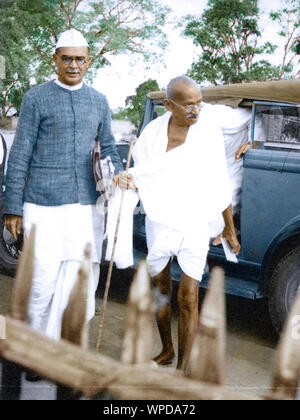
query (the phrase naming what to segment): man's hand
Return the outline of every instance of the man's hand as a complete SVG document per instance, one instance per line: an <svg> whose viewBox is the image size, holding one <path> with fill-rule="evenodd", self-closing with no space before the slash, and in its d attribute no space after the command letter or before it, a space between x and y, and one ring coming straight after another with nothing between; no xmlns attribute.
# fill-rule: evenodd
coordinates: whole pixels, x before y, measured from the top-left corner
<svg viewBox="0 0 300 420"><path fill-rule="evenodd" d="M22 224L23 218L20 216L12 215L8 215L6 216L5 217L5 226L12 236L15 242L16 240L17 242L18 237L22 232Z"/></svg>
<svg viewBox="0 0 300 420"><path fill-rule="evenodd" d="M117 185L122 189L129 189L136 190L137 188L135 184L134 179L132 175L125 172L123 172L119 174L114 178L115 185Z"/></svg>
<svg viewBox="0 0 300 420"><path fill-rule="evenodd" d="M235 254L239 254L241 250L241 246L237 238L236 234L235 229L232 229L225 226L225 227L222 233L222 237L227 240L228 244L230 245L232 249Z"/></svg>
<svg viewBox="0 0 300 420"><path fill-rule="evenodd" d="M240 145L238 149L235 154L235 160L237 160L239 159L248 152L251 147L251 143L249 142L250 143Z"/></svg>

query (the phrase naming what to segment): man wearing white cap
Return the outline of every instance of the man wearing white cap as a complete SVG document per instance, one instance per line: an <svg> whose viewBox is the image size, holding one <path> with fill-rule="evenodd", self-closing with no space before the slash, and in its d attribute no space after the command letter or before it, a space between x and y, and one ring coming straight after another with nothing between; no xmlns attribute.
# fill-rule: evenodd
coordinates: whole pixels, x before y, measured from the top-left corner
<svg viewBox="0 0 300 420"><path fill-rule="evenodd" d="M6 182L5 203L5 223L15 240L23 228L26 236L33 225L36 225L35 271L29 307L29 321L32 326L55 339L59 339L62 314L77 276L78 269L83 259L86 244L91 243L91 278L89 292L87 321L94 315L94 296L99 277L99 265L102 252L103 226L103 215L96 211L96 202L98 197L92 173L91 151L97 135L101 141L102 157L110 156L117 175L123 169L110 128L110 110L106 98L99 92L83 83L83 78L91 63L87 41L80 32L72 29L60 34L53 60L56 66L57 79L31 88L24 96L17 131L9 158Z"/></svg>

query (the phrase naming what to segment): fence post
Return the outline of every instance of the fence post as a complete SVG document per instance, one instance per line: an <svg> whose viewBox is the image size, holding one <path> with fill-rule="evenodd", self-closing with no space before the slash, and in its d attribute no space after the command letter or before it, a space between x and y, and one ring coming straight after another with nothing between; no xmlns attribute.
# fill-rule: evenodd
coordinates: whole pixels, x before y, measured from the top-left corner
<svg viewBox="0 0 300 420"><path fill-rule="evenodd" d="M88 244L85 249L85 257L78 272L78 277L70 296L69 302L64 312L62 319L61 338L81 347L87 349L88 347L88 342L86 320L88 292L88 287L90 276L90 264L91 248ZM62 385L58 385L57 387L56 400L79 400L82 394Z"/></svg>
<svg viewBox="0 0 300 420"><path fill-rule="evenodd" d="M28 239L24 239L23 249L18 261L16 275L14 281L11 304L11 316L13 319L25 322L27 321L27 315L28 303L31 290L33 273L34 259L35 235L35 227L33 227L30 232ZM18 365L7 361L3 361L2 366L1 400L19 400L21 393L21 380L23 369Z"/></svg>
<svg viewBox="0 0 300 420"><path fill-rule="evenodd" d="M27 322L28 303L31 290L34 266L35 233L35 226L33 226L31 230L28 238L24 240L23 249L18 261L16 275L14 281L12 296L11 311L11 317L16 320Z"/></svg>
<svg viewBox="0 0 300 420"><path fill-rule="evenodd" d="M277 349L275 361L275 371L270 396L271 399L296 399L299 388L298 389L300 374L300 291L297 296L287 321L278 346Z"/></svg>
<svg viewBox="0 0 300 420"><path fill-rule="evenodd" d="M80 346L86 348L88 347L86 324L87 303L88 295L88 287L90 275L90 261L91 249L89 245L85 248L85 258L78 272L78 277L70 296L69 302L65 310L62 318L61 339L64 339L72 343Z"/></svg>
<svg viewBox="0 0 300 420"><path fill-rule="evenodd" d="M121 360L123 363L130 364L144 364L149 363L152 357L153 343L153 323L154 319L153 300L151 290L149 273L148 275L146 262L141 262L139 265L130 289L127 313L126 327L124 336Z"/></svg>
<svg viewBox="0 0 300 420"><path fill-rule="evenodd" d="M203 303L198 326L191 350L186 372L188 377L202 381L206 383L221 385L225 385L226 361L226 330L224 284L224 273L221 268L215 267L212 272L208 289Z"/></svg>

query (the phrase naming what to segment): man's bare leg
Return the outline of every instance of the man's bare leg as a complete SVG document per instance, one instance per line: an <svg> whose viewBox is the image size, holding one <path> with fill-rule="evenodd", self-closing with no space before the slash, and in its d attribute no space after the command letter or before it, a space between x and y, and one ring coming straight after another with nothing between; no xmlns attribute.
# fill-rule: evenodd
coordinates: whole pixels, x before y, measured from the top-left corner
<svg viewBox="0 0 300 420"><path fill-rule="evenodd" d="M199 298L199 282L183 273L178 292L179 319L178 320L178 360L177 369L184 369L189 355L195 331L197 327L199 316L198 304Z"/></svg>
<svg viewBox="0 0 300 420"><path fill-rule="evenodd" d="M162 352L152 360L159 364L162 365L170 364L174 358L175 354L172 342L171 329L171 319L172 315L171 310L171 306L169 300L171 296L172 290L172 280L170 274L170 264L169 262L165 269L159 274L153 278L154 285L158 288L162 296L162 298L167 297L168 302L163 304L159 309L156 315L156 319L162 343Z"/></svg>

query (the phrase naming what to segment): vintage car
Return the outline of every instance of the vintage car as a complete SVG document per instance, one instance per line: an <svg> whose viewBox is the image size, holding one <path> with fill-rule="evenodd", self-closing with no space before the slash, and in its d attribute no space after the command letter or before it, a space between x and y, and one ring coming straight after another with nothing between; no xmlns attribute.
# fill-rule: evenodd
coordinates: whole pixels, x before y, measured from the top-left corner
<svg viewBox="0 0 300 420"><path fill-rule="evenodd" d="M251 138L254 147L244 156L244 169L239 222L240 238L242 250L238 257L238 264L232 263L226 260L222 246L211 246L209 252L209 266L218 265L224 267L226 274L226 293L252 299L268 298L270 316L276 329L281 330L296 294L300 287L300 200L298 193L300 182L300 79L290 81L275 81L203 88L204 101L213 104L224 104L234 107L247 107L252 109ZM152 120L165 111L162 105L166 92L151 92L147 100L142 129ZM140 213L135 216L134 243L136 260L146 254L144 215ZM264 136L254 139L255 126L258 119L262 122ZM181 272L176 261L172 267L172 273L175 280L179 280ZM199 286L206 287L210 278L207 273ZM127 151L124 146L119 152L125 160Z"/></svg>

